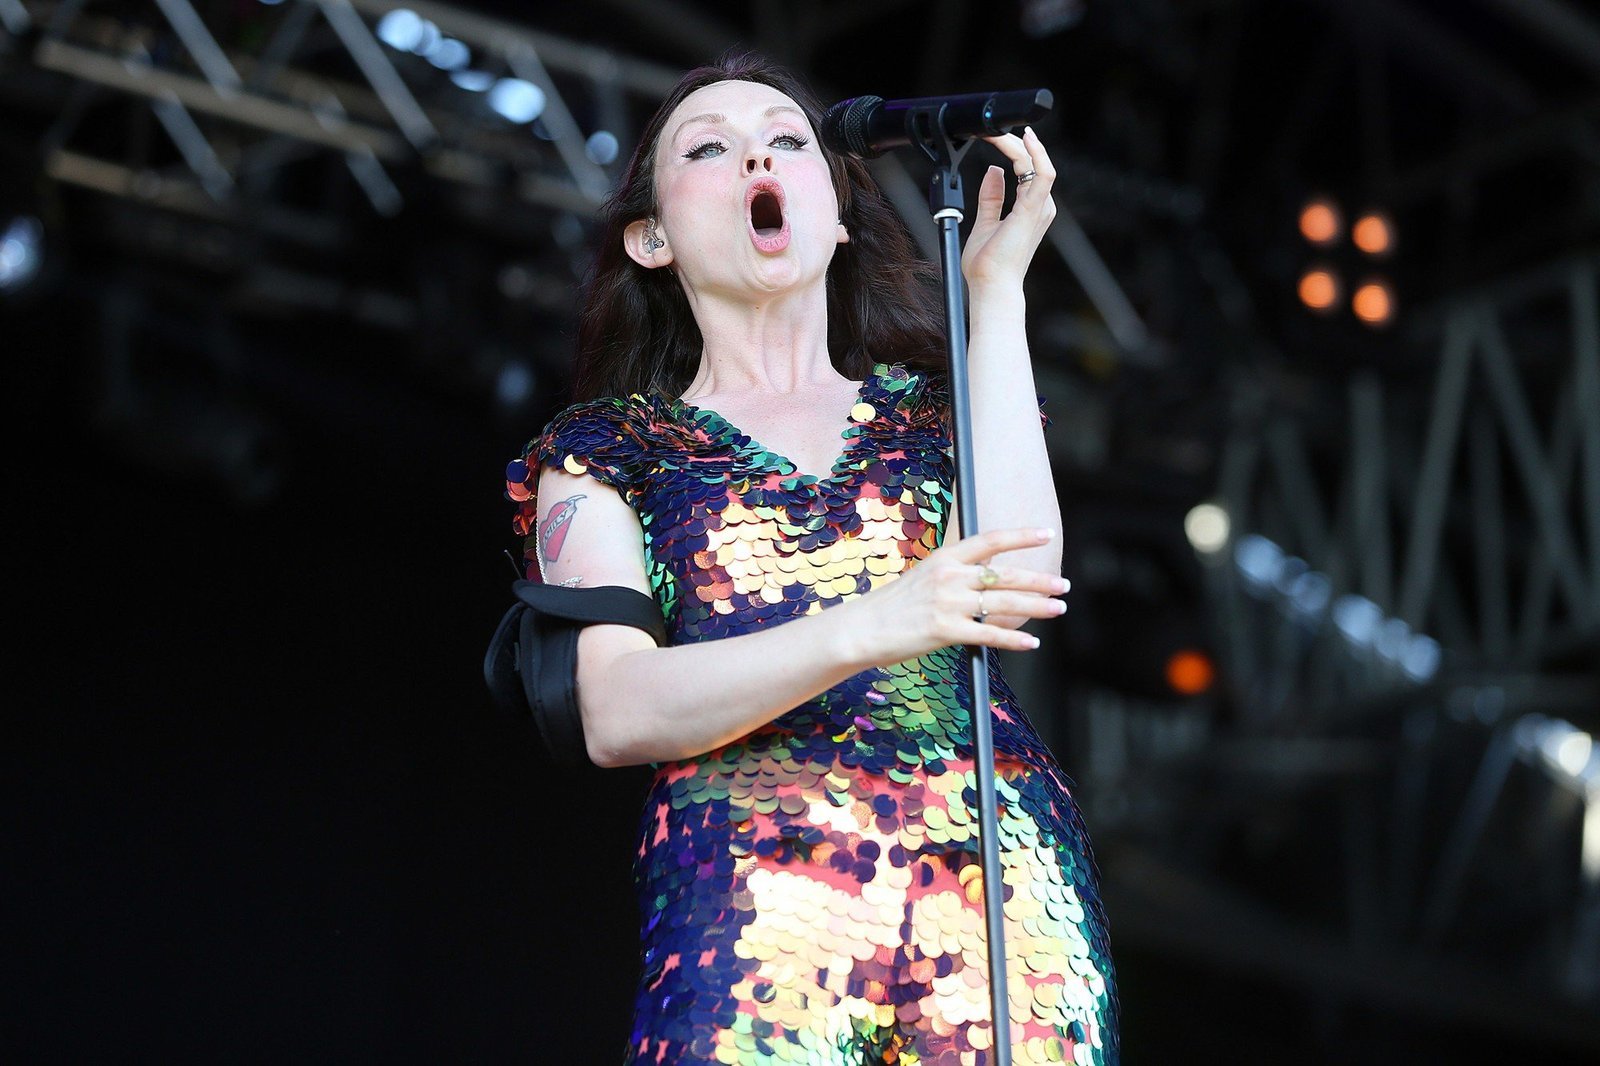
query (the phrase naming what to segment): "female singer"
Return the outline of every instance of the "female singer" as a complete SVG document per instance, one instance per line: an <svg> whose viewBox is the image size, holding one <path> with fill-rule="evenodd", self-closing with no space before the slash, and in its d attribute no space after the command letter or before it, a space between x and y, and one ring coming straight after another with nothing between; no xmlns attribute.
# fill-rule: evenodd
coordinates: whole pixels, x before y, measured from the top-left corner
<svg viewBox="0 0 1600 1066"><path fill-rule="evenodd" d="M969 675L963 644L1025 651L1039 644L1021 625L1063 612L1059 513L1024 332L1023 275L1053 215L1051 160L1032 130L987 139L1008 158L1017 181L1013 208L1002 218L1007 182L1000 166L984 173L961 266L970 289L971 402L982 533L963 538L958 528L937 279L861 162L833 155L818 142L819 103L790 72L743 54L688 72L651 120L603 217L601 247L582 300L577 402L557 415L511 467L509 493L521 505L516 528L531 540L530 577L576 587L623 586L654 597L668 626L666 647L629 625L591 624L580 636L577 671L586 748L597 765L654 764L635 854L643 970L635 995L628 1063L983 1063L992 1044L982 893L1003 892L1014 1062L1116 1063L1118 1045L1116 984L1091 845L1065 776L1028 722L996 664L991 664L1004 885L984 886L977 850Z"/></svg>

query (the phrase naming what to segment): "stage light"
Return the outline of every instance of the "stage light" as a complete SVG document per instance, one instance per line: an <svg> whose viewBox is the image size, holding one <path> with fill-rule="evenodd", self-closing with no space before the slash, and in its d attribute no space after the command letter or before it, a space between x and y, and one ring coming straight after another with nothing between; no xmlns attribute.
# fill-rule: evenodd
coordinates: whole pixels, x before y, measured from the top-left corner
<svg viewBox="0 0 1600 1066"><path fill-rule="evenodd" d="M1200 503L1187 512L1184 522L1185 533L1192 547L1197 551L1208 554L1213 554L1222 550L1229 540L1231 526L1229 514L1223 507L1212 503Z"/></svg>
<svg viewBox="0 0 1600 1066"><path fill-rule="evenodd" d="M1585 732L1576 728L1555 740L1553 754L1554 761L1566 772L1575 777L1580 777L1588 766L1593 748L1592 738Z"/></svg>
<svg viewBox="0 0 1600 1066"><path fill-rule="evenodd" d="M1382 609L1370 599L1356 594L1344 594L1333 602L1332 617L1335 625L1352 643L1362 646L1369 646L1374 642L1381 628L1384 618Z"/></svg>
<svg viewBox="0 0 1600 1066"><path fill-rule="evenodd" d="M426 39L426 21L415 12L404 8L398 8L388 12L379 20L375 33L379 40L398 51L412 52Z"/></svg>
<svg viewBox="0 0 1600 1066"><path fill-rule="evenodd" d="M1394 235L1392 225L1384 215L1376 212L1369 212L1358 219L1352 228L1352 239L1357 248L1371 256L1385 256L1392 250Z"/></svg>
<svg viewBox="0 0 1600 1066"><path fill-rule="evenodd" d="M600 130L591 135L586 141L585 152L588 158L598 165L608 165L616 159L620 148L617 137L608 131Z"/></svg>
<svg viewBox="0 0 1600 1066"><path fill-rule="evenodd" d="M1043 38L1078 25L1086 14L1086 0L1024 0L1020 16L1020 24L1024 33L1033 38Z"/></svg>
<svg viewBox="0 0 1600 1066"><path fill-rule="evenodd" d="M494 75L485 71L469 69L455 70L450 76L452 82L463 90L471 92L487 92L496 80Z"/></svg>
<svg viewBox="0 0 1600 1066"><path fill-rule="evenodd" d="M1424 634L1413 633L1401 654L1400 665L1409 678L1418 682L1426 682L1436 675L1442 659L1442 649L1438 641Z"/></svg>
<svg viewBox="0 0 1600 1066"><path fill-rule="evenodd" d="M1327 267L1316 267L1309 270L1301 277L1298 287L1299 299L1309 308L1320 313L1329 313L1336 308L1340 297L1338 277Z"/></svg>
<svg viewBox="0 0 1600 1066"><path fill-rule="evenodd" d="M1582 790L1600 790L1600 752L1596 748L1592 735L1567 720L1530 712L1515 722L1513 738L1524 751L1537 756L1552 775Z"/></svg>
<svg viewBox="0 0 1600 1066"><path fill-rule="evenodd" d="M1165 671L1167 682L1174 691L1184 696L1193 696L1205 692L1212 686L1215 676L1214 667L1209 657L1197 650L1183 649L1172 654L1167 661Z"/></svg>
<svg viewBox="0 0 1600 1066"><path fill-rule="evenodd" d="M1283 550L1276 543L1258 534L1249 534L1242 538L1235 547L1234 554L1235 564L1247 581L1260 592L1272 587L1283 571L1286 561Z"/></svg>
<svg viewBox="0 0 1600 1066"><path fill-rule="evenodd" d="M441 70L450 71L460 70L466 66L470 60L470 48L460 40L445 37L439 40L427 50L424 56L430 64Z"/></svg>
<svg viewBox="0 0 1600 1066"><path fill-rule="evenodd" d="M527 363L520 360L510 360L503 364L496 376L494 390L496 401L505 408L516 408L526 403L533 395L537 383L533 370Z"/></svg>
<svg viewBox="0 0 1600 1066"><path fill-rule="evenodd" d="M31 215L22 215L13 219L0 234L0 293L9 293L21 290L38 275L42 264L44 231L39 219Z"/></svg>
<svg viewBox="0 0 1600 1066"><path fill-rule="evenodd" d="M1392 290L1386 281L1379 279L1373 279L1365 282L1356 289L1352 297L1352 309L1356 316L1368 325L1377 326L1387 325L1393 318L1395 313L1395 302Z"/></svg>
<svg viewBox="0 0 1600 1066"><path fill-rule="evenodd" d="M1317 245L1329 245L1337 241L1342 227L1340 212L1333 202L1325 198L1317 198L1307 202L1300 212L1299 221L1299 228L1302 235L1307 241Z"/></svg>
<svg viewBox="0 0 1600 1066"><path fill-rule="evenodd" d="M546 102L546 96L543 90L534 84L518 78L501 78L488 92L488 103L493 110L513 123L525 123L533 121L543 112Z"/></svg>
<svg viewBox="0 0 1600 1066"><path fill-rule="evenodd" d="M1311 619L1319 616L1328 606L1332 596L1332 585L1328 578L1320 572L1308 569L1295 575L1282 589L1293 612L1298 616Z"/></svg>

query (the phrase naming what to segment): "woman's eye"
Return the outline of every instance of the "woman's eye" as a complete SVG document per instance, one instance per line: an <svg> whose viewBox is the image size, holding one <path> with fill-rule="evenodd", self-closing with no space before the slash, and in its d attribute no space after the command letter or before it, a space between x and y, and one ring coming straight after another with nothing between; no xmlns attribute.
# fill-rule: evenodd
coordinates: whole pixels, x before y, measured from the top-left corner
<svg viewBox="0 0 1600 1066"><path fill-rule="evenodd" d="M696 159L705 157L706 153L713 149L717 149L719 153L726 150L721 143L713 141L707 141L695 146L685 153L684 158L689 159Z"/></svg>
<svg viewBox="0 0 1600 1066"><path fill-rule="evenodd" d="M726 146L719 142L712 140L698 144L684 153L684 158L692 160L713 157L727 151ZM810 143L808 139L799 135L786 133L776 136L770 143L775 145L781 142L788 142L789 150L800 150Z"/></svg>

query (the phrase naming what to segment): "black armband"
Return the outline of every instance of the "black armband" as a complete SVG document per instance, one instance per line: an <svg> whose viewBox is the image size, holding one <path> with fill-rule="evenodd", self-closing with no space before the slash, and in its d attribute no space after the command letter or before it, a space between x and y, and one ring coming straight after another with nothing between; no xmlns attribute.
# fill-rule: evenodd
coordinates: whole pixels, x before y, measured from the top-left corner
<svg viewBox="0 0 1600 1066"><path fill-rule="evenodd" d="M484 661L484 677L495 703L516 717L532 717L547 757L568 764L589 761L578 704L576 675L578 634L584 626L603 623L628 625L647 631L659 647L667 642L665 623L653 597L623 586L562 587L518 579L512 586L517 601L503 616L492 637Z"/></svg>

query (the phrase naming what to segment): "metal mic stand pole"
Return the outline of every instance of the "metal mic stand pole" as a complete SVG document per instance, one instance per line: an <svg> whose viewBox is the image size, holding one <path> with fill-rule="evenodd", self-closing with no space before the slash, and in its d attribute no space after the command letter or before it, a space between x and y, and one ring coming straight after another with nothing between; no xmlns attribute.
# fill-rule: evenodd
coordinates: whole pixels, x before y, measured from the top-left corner
<svg viewBox="0 0 1600 1066"><path fill-rule="evenodd" d="M957 168L974 141L970 138L958 148L945 131L945 107L935 114L918 114L913 122L915 144L936 164L929 195L930 210L940 230L940 250L947 329L948 372L960 503L958 515L963 537L979 532L975 486L967 362L967 302L961 270L960 223L964 216L964 193ZM1002 903L1004 895L998 843L995 753L985 646L969 645L975 759L974 772L978 800L980 848L986 928L994 1059L995 1066L1011 1066L1012 1062Z"/></svg>

